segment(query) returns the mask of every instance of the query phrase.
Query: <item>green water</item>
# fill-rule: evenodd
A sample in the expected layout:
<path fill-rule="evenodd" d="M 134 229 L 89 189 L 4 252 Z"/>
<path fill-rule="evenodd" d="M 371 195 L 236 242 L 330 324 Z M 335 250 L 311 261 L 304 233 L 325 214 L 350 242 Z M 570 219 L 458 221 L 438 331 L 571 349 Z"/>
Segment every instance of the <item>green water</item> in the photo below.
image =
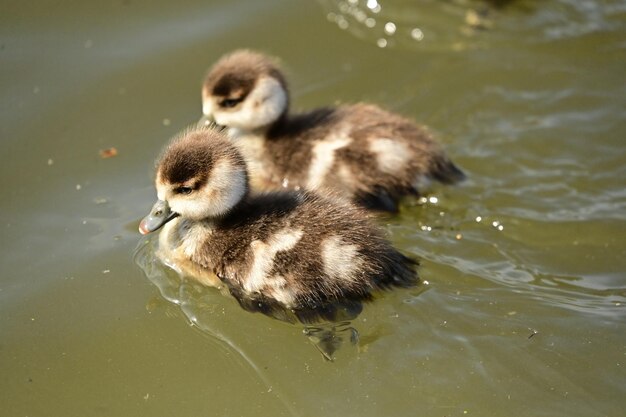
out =
<path fill-rule="evenodd" d="M 484 7 L 480 0 L 380 1 L 378 14 L 362 1 L 194 1 L 182 5 L 161 1 L 80 2 L 68 0 L 0 3 L 0 249 L 0 415 L 5 416 L 545 416 L 622 416 L 626 407 L 626 0 L 519 0 L 490 10 L 480 30 L 466 25 L 468 10 Z M 140 239 L 135 226 L 153 203 L 153 160 L 169 137 L 200 116 L 200 82 L 207 67 L 223 53 L 239 47 L 256 48 L 281 57 L 289 71 L 294 107 L 302 109 L 335 102 L 373 101 L 431 126 L 469 178 L 459 187 L 434 187 L 423 201 L 407 201 L 398 217 L 380 220 L 399 249 L 420 258 L 424 288 L 384 294 L 352 323 L 362 335 L 358 346 L 341 348 L 335 362 L 326 362 L 298 327 L 241 310 L 230 297 L 185 283 L 177 285 L 159 268 L 146 275 L 133 258 Z M 114 146 L 118 156 L 102 160 L 98 151 Z"/>

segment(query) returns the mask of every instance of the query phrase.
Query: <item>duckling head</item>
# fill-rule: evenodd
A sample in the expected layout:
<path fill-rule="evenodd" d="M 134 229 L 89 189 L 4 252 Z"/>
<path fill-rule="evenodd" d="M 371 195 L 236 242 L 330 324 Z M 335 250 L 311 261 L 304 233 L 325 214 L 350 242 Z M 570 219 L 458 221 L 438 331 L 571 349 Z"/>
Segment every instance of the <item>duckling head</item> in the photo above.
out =
<path fill-rule="evenodd" d="M 219 125 L 248 131 L 268 126 L 275 122 L 286 113 L 289 103 L 287 84 L 281 71 L 273 59 L 262 54 L 248 50 L 238 50 L 221 58 L 209 71 L 204 81 L 202 90 L 203 112 L 206 117 L 211 118 Z"/>
<path fill-rule="evenodd" d="M 169 144 L 157 162 L 156 185 L 158 200 L 154 205 L 149 215 L 142 220 L 139 226 L 140 233 L 146 234 L 156 230 L 178 216 L 195 221 L 214 218 L 224 215 L 239 203 L 249 192 L 248 178 L 245 162 L 242 156 L 218 130 L 207 128 L 202 128 L 182 133 Z"/>

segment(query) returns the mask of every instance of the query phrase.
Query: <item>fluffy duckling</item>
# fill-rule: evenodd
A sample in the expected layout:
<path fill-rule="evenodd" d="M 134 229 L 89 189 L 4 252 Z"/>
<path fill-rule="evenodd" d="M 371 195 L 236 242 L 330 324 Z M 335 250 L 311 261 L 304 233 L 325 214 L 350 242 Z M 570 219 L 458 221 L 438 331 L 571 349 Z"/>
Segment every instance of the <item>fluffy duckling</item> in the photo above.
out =
<path fill-rule="evenodd" d="M 333 319 L 338 308 L 360 311 L 362 301 L 370 300 L 374 291 L 395 287 L 407 287 L 417 283 L 416 262 L 399 253 L 383 236 L 380 230 L 371 223 L 366 213 L 347 202 L 311 193 L 284 190 L 255 195 L 249 192 L 248 174 L 244 158 L 233 144 L 219 131 L 212 128 L 200 128 L 182 133 L 167 146 L 157 163 L 156 176 L 157 201 L 150 214 L 140 222 L 139 231 L 144 235 L 165 226 L 159 237 L 159 257 L 208 286 L 225 286 L 244 308 L 276 316 L 275 311 L 288 310 L 305 322 L 318 318 Z"/>
<path fill-rule="evenodd" d="M 464 174 L 447 156 L 441 147 L 426 129 L 405 118 L 370 104 L 343 105 L 335 108 L 322 108 L 299 114 L 289 114 L 289 94 L 286 80 L 274 59 L 249 50 L 238 50 L 221 58 L 208 72 L 202 87 L 203 112 L 206 118 L 228 128 L 228 133 L 249 161 L 253 187 L 263 189 L 283 187 L 293 189 L 330 190 L 368 208 L 396 212 L 399 198 L 405 195 L 418 195 L 418 186 L 431 179 L 448 184 L 463 180 Z"/>

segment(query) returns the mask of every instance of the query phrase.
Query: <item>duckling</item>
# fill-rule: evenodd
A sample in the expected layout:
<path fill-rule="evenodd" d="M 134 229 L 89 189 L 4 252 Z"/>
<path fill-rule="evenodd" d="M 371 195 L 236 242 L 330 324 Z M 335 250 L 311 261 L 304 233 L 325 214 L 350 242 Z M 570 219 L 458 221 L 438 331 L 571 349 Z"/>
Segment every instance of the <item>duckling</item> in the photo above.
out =
<path fill-rule="evenodd" d="M 203 112 L 206 118 L 228 128 L 228 134 L 249 161 L 253 187 L 263 189 L 283 188 L 318 190 L 329 190 L 366 208 L 395 212 L 398 208 L 398 200 L 405 195 L 418 195 L 418 189 L 431 178 L 449 185 L 461 180 L 466 176 L 449 158 L 427 129 L 410 120 L 371 104 L 363 103 L 320 108 L 302 114 L 289 114 L 289 96 L 287 82 L 275 59 L 249 50 L 238 50 L 223 57 L 209 70 L 202 87 Z"/>
<path fill-rule="evenodd" d="M 289 311 L 303 322 L 335 318 L 338 312 L 344 311 L 359 314 L 362 301 L 371 300 L 375 291 L 397 287 L 408 287 L 417 284 L 417 262 L 398 252 L 371 222 L 366 212 L 341 199 L 303 191 L 281 190 L 259 194 L 250 193 L 247 169 L 244 158 L 235 146 L 220 131 L 213 128 L 196 128 L 184 132 L 172 140 L 158 160 L 155 180 L 158 199 L 151 211 L 140 223 L 139 230 L 143 235 L 164 227 L 159 236 L 159 257 L 206 286 L 224 287 L 247 309 L 280 318 L 283 311 Z"/>

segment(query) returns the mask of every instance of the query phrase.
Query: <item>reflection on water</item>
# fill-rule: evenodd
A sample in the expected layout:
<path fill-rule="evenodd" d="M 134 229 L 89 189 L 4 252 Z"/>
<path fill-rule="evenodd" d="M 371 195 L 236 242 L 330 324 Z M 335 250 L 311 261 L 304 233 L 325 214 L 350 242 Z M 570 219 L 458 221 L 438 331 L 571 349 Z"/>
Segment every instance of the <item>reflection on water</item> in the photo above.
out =
<path fill-rule="evenodd" d="M 229 335 L 234 329 L 223 325 L 224 317 L 227 313 L 239 315 L 233 297 L 225 297 L 225 288 L 221 291 L 204 287 L 192 279 L 186 279 L 176 272 L 176 265 L 165 266 L 158 257 L 158 235 L 142 238 L 135 251 L 134 258 L 135 262 L 143 271 L 146 276 L 159 290 L 164 299 L 179 306 L 192 325 L 233 349 L 247 360 L 248 356 L 233 340 Z M 347 305 L 327 306 L 323 312 L 317 311 L 295 313 L 284 309 L 280 312 L 273 310 L 266 312 L 271 318 L 294 324 L 304 318 L 306 325 L 297 325 L 319 351 L 326 360 L 334 360 L 336 351 L 345 344 L 357 346 L 359 338 L 358 332 L 348 321 L 355 319 L 361 311 L 362 307 L 360 303 L 356 305 Z M 218 306 L 222 306 L 222 310 L 218 313 Z M 249 308 L 244 303 L 240 307 Z M 262 310 L 252 309 L 253 313 Z M 317 319 L 310 322 L 311 317 Z"/>
<path fill-rule="evenodd" d="M 158 240 L 158 233 L 141 239 L 135 251 L 134 258 L 136 264 L 141 268 L 148 279 L 159 289 L 161 296 L 171 303 L 178 305 L 188 321 L 190 325 L 201 331 L 212 343 L 216 343 L 229 356 L 234 353 L 240 366 L 247 368 L 253 377 L 260 379 L 267 389 L 271 391 L 273 385 L 266 372 L 257 364 L 255 359 L 250 354 L 252 349 L 231 336 L 234 323 L 237 328 L 242 327 L 233 322 L 233 317 L 237 317 L 237 308 L 232 298 L 225 301 L 225 297 L 216 290 L 204 287 L 192 280 L 186 280 L 182 278 L 172 269 L 162 264 L 156 256 Z M 299 415 L 281 393 L 274 393 L 293 417 Z"/>

